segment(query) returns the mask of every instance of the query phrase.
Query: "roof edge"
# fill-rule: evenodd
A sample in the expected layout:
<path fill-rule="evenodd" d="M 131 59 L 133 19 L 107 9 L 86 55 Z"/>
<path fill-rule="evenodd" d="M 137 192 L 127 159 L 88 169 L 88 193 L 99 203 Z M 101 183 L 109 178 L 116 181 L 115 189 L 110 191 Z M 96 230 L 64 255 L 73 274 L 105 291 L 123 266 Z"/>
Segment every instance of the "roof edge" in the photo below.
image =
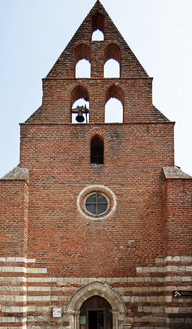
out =
<path fill-rule="evenodd" d="M 175 166 L 176 167 L 163 167 L 163 169 L 164 175 L 166 179 L 192 179 L 192 176 L 189 175 L 184 172 L 179 168 Z"/>
<path fill-rule="evenodd" d="M 25 180 L 27 183 L 28 185 L 29 181 L 29 169 L 25 168 L 20 168 L 20 166 L 18 165 L 0 179 L 1 180 Z"/>

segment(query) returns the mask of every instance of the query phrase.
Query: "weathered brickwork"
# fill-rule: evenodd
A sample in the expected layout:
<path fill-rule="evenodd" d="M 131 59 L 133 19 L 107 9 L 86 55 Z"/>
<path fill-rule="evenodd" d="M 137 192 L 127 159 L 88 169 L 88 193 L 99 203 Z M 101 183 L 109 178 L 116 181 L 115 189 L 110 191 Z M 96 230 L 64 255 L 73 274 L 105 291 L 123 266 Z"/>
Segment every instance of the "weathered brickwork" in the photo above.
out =
<path fill-rule="evenodd" d="M 81 308 L 87 300 L 97 296 L 106 300 L 111 307 L 112 321 L 109 327 L 106 321 L 104 329 L 162 329 L 166 328 L 181 329 L 190 329 L 192 325 L 192 249 L 192 178 L 174 166 L 174 124 L 152 105 L 152 80 L 147 74 L 116 28 L 101 3 L 97 1 L 43 82 L 43 104 L 26 122 L 21 124 L 20 165 L 0 179 L 0 329 L 10 328 L 23 329 L 59 327 L 69 329 L 91 329 L 88 321 L 84 327 L 81 322 Z M 105 104 L 112 97 L 117 98 L 123 105 L 123 123 L 105 123 Z M 74 102 L 81 98 L 89 102 L 89 123 L 71 123 L 71 110 Z M 98 215 L 89 212 L 86 208 L 86 198 L 94 193 L 104 195 L 107 201 L 106 211 Z M 120 63 L 120 78 L 104 78 L 104 64 L 111 57 Z M 75 65 L 83 58 L 91 62 L 91 78 L 75 78 Z M 92 142 L 95 137 L 101 141 L 102 149 L 102 161 L 98 163 L 91 163 Z M 104 34 L 104 41 L 91 41 L 92 33 L 99 28 Z M 61 317 L 53 317 L 53 308 L 61 309 Z M 176 297 L 175 292 L 187 292 L 188 297 Z"/>

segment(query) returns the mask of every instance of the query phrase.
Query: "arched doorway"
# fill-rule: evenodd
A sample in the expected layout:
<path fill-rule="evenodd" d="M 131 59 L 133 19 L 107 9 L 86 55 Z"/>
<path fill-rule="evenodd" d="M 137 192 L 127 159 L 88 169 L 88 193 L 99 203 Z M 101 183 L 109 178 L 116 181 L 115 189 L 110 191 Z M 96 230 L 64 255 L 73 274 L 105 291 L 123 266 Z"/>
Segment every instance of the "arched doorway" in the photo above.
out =
<path fill-rule="evenodd" d="M 112 320 L 112 324 L 111 329 L 123 329 L 123 325 L 124 319 L 128 313 L 127 309 L 120 295 L 111 287 L 106 283 L 96 281 L 90 283 L 79 288 L 71 297 L 68 303 L 65 314 L 69 316 L 69 321 L 71 322 L 70 329 L 80 329 L 80 312 L 83 305 L 87 300 L 97 296 L 102 298 L 109 304 L 111 308 Z M 86 322 L 83 328 L 86 329 L 93 329 L 88 327 Z M 104 329 L 110 329 L 106 327 L 105 327 Z M 82 319 L 82 321 L 88 319 Z M 121 316 L 121 321 L 120 319 Z"/>
<path fill-rule="evenodd" d="M 103 298 L 99 296 L 93 296 L 85 301 L 82 305 L 80 311 L 80 316 L 79 318 L 80 322 L 79 327 L 80 325 L 80 329 L 112 329 L 112 310 L 111 306 L 106 299 Z"/>

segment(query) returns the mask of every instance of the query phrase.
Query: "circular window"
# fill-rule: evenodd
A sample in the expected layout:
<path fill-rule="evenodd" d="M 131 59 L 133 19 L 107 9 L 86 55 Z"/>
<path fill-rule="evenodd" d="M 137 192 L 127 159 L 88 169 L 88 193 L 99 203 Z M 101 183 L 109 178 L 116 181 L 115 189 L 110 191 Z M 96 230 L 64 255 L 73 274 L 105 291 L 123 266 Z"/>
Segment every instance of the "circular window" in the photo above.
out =
<path fill-rule="evenodd" d="M 109 206 L 109 202 L 108 198 L 104 195 L 98 192 L 94 192 L 90 194 L 89 194 L 85 200 L 85 207 L 88 212 L 94 215 L 100 215 L 104 213 L 108 210 Z"/>
<path fill-rule="evenodd" d="M 116 204 L 117 206 L 115 194 L 107 187 L 103 185 L 88 185 L 80 192 L 77 198 L 77 206 L 78 210 L 81 214 L 82 215 L 88 219 L 95 220 L 101 220 L 106 219 L 112 215 L 116 209 Z"/>

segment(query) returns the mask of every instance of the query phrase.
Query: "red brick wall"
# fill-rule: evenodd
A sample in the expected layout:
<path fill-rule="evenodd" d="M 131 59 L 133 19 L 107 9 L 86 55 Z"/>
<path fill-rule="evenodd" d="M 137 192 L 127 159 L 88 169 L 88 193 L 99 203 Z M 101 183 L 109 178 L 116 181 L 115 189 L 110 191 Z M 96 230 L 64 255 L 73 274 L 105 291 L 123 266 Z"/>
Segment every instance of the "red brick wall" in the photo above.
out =
<path fill-rule="evenodd" d="M 21 166 L 30 169 L 29 233 L 28 248 L 30 258 L 36 258 L 37 262 L 49 268 L 49 272 L 53 277 L 58 275 L 74 277 L 101 276 L 109 277 L 135 275 L 135 266 L 146 266 L 154 263 L 157 256 L 164 257 L 163 243 L 164 221 L 163 202 L 163 179 L 162 166 L 174 166 L 173 143 L 173 123 L 168 124 L 113 124 L 93 125 L 89 124 L 57 125 L 21 125 Z M 88 184 L 98 184 L 107 186 L 115 193 L 117 200 L 117 208 L 115 213 L 106 220 L 89 220 L 81 215 L 77 208 L 77 196 Z M 101 135 L 104 140 L 104 166 L 90 164 L 90 140 L 95 133 Z"/>
<path fill-rule="evenodd" d="M 167 210 L 166 233 L 166 243 L 167 255 L 173 255 L 178 256 L 182 255 L 191 256 L 192 252 L 192 189 L 192 179 L 171 179 L 166 181 L 166 206 Z"/>
<path fill-rule="evenodd" d="M 26 257 L 27 245 L 27 236 L 28 232 L 27 227 L 28 223 L 27 221 L 28 209 L 27 210 L 28 203 L 28 187 L 25 181 L 21 180 L 0 180 L 0 196 L 1 194 L 0 203 L 0 244 L 1 256 L 6 257 L 22 257 Z"/>

